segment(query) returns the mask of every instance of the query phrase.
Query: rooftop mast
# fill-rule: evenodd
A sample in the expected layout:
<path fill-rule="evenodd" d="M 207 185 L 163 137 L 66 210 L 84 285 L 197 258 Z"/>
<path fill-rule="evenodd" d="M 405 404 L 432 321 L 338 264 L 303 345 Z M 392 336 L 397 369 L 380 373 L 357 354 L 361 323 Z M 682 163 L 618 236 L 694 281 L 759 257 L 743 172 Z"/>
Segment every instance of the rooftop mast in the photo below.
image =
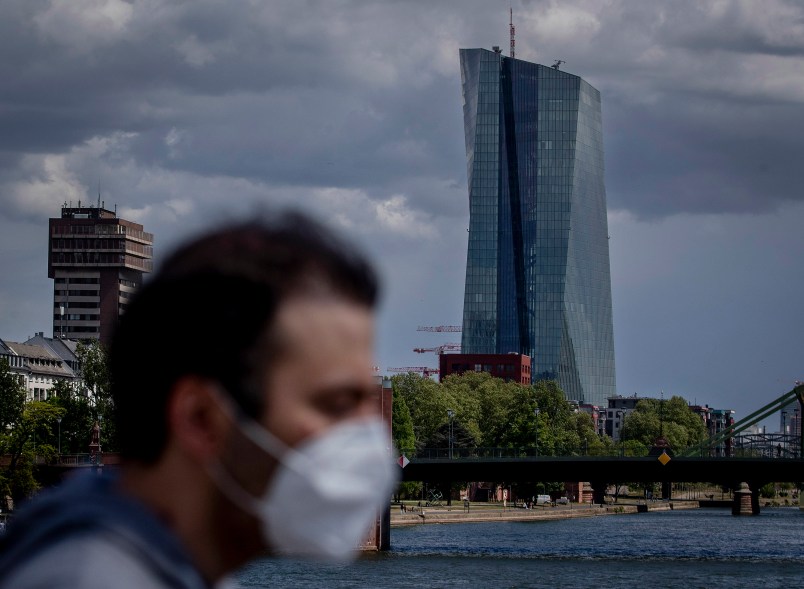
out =
<path fill-rule="evenodd" d="M 512 7 L 509 7 L 510 19 L 509 23 L 510 29 L 510 57 L 513 58 L 515 57 L 515 28 L 513 24 L 513 14 Z"/>

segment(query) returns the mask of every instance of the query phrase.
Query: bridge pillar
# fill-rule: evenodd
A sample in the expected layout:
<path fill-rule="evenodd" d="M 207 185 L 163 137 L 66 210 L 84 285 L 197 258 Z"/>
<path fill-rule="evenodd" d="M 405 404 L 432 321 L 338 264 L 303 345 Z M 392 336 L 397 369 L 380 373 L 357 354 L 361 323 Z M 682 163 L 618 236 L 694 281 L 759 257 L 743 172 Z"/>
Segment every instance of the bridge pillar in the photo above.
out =
<path fill-rule="evenodd" d="M 592 503 L 601 505 L 605 503 L 605 495 L 607 484 L 605 481 L 594 481 L 594 480 L 590 482 L 592 489 Z"/>
<path fill-rule="evenodd" d="M 452 481 L 446 481 L 440 485 L 440 490 L 443 496 L 446 500 L 446 505 L 451 508 L 451 497 Z"/>
<path fill-rule="evenodd" d="M 672 500 L 672 483 L 668 481 L 661 482 L 662 496 L 662 500 Z"/>
<path fill-rule="evenodd" d="M 733 501 L 732 510 L 732 515 L 751 515 L 755 513 L 752 506 L 752 496 L 753 494 L 747 482 L 742 482 L 734 493 L 734 497 Z"/>
<path fill-rule="evenodd" d="M 578 503 L 589 504 L 595 503 L 593 489 L 592 485 L 588 482 L 584 482 L 580 484 L 581 490 L 577 498 Z"/>

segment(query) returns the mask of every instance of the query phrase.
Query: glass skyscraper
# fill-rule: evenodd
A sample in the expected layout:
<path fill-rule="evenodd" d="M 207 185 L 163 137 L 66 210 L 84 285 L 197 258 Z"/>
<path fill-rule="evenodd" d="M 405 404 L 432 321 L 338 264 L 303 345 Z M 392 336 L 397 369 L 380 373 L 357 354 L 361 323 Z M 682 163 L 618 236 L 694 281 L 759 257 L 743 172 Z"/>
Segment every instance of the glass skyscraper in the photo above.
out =
<path fill-rule="evenodd" d="M 556 379 L 569 399 L 605 406 L 607 397 L 616 395 L 611 293 L 600 93 L 580 77 L 552 68 L 504 56 L 496 50 L 460 49 L 470 213 L 462 338 L 462 354 L 521 352 L 531 357 L 533 380 Z"/>

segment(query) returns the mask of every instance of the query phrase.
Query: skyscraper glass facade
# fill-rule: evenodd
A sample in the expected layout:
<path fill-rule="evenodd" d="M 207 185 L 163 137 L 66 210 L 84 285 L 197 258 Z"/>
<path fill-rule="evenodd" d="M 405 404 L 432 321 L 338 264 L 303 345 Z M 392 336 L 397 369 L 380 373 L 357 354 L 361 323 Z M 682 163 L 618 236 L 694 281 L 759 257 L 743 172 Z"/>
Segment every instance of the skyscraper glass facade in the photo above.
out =
<path fill-rule="evenodd" d="M 469 192 L 470 218 L 462 340 L 462 353 L 519 353 L 531 356 L 533 380 L 556 379 L 570 399 L 601 405 L 616 392 L 600 92 L 577 76 L 482 49 L 461 49 L 460 53 Z"/>

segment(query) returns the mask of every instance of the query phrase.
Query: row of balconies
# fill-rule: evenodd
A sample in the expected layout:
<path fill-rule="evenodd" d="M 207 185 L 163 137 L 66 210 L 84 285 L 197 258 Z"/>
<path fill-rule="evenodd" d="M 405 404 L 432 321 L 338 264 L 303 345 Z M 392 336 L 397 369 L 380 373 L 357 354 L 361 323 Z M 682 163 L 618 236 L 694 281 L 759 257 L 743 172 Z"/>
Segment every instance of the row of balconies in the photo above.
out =
<path fill-rule="evenodd" d="M 58 240 L 67 242 L 63 244 L 51 242 L 51 251 L 55 253 L 74 252 L 87 252 L 110 253 L 123 252 L 140 255 L 147 257 L 152 257 L 153 253 L 153 247 L 149 245 L 142 245 L 138 243 L 127 241 L 122 241 L 115 243 L 113 239 L 111 243 L 103 243 L 99 244 L 91 242 L 85 244 L 78 240 Z M 104 242 L 110 240 L 93 240 Z"/>
<path fill-rule="evenodd" d="M 127 238 L 151 244 L 153 243 L 153 234 L 144 231 L 131 228 L 124 225 L 115 224 L 79 225 L 68 225 L 59 224 L 52 226 L 51 237 L 67 238 L 87 236 L 124 236 Z"/>
<path fill-rule="evenodd" d="M 125 254 L 115 254 L 91 252 L 84 253 L 80 252 L 76 253 L 66 253 L 54 254 L 50 262 L 50 266 L 63 268 L 70 267 L 123 267 L 144 272 L 151 272 L 153 268 L 153 262 L 149 259 L 141 258 Z"/>

